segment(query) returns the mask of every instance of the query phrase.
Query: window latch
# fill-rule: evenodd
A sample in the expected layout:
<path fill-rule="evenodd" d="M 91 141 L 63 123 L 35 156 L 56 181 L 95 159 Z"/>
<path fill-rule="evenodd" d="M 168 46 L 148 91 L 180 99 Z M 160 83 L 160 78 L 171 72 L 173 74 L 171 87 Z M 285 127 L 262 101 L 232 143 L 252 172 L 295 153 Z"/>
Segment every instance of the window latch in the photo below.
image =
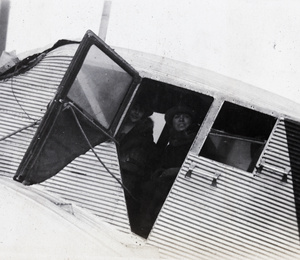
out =
<path fill-rule="evenodd" d="M 196 173 L 210 177 L 214 178 L 213 179 L 211 185 L 213 187 L 217 187 L 217 181 L 221 175 L 222 174 L 218 171 L 217 171 L 212 175 L 211 173 L 203 172 L 199 170 L 196 169 L 196 163 L 192 162 L 190 165 L 188 170 L 186 174 L 185 173 L 185 178 L 188 179 L 192 178 L 192 174 L 195 173 Z"/>
<path fill-rule="evenodd" d="M 254 173 L 254 177 L 261 173 L 263 169 L 269 170 L 269 171 L 277 173 L 282 174 L 281 182 L 283 183 L 287 183 L 288 179 L 288 175 L 290 174 L 291 170 L 291 168 L 290 167 L 280 168 L 272 166 L 267 164 L 265 159 L 262 159 L 258 166 L 254 167 L 256 168 L 256 172 Z"/>

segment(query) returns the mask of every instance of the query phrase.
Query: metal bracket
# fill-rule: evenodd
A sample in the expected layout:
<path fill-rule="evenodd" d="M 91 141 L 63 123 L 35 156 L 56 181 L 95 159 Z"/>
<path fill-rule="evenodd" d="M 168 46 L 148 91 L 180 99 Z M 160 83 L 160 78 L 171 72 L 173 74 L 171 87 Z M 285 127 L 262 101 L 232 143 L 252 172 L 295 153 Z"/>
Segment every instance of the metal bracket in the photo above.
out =
<path fill-rule="evenodd" d="M 287 183 L 288 179 L 288 176 L 291 172 L 291 168 L 290 167 L 286 167 L 284 170 L 284 171 L 281 181 L 283 183 Z"/>
<path fill-rule="evenodd" d="M 254 173 L 254 177 L 259 174 L 261 173 L 264 168 L 270 171 L 275 172 L 282 174 L 282 177 L 281 182 L 283 183 L 287 183 L 288 179 L 288 175 L 290 174 L 291 170 L 291 168 L 289 167 L 281 168 L 273 167 L 267 164 L 265 159 L 262 159 L 258 166 L 254 167 L 256 168 L 256 173 Z"/>
<path fill-rule="evenodd" d="M 213 175 L 209 173 L 198 171 L 194 168 L 196 168 L 196 163 L 194 162 L 193 161 L 190 165 L 188 170 L 186 174 L 185 173 L 185 178 L 188 179 L 192 178 L 192 174 L 195 172 L 196 172 L 202 175 L 203 175 L 214 178 L 213 179 L 211 185 L 213 187 L 217 187 L 217 181 L 221 175 L 222 174 L 218 171 L 216 171 Z"/>
<path fill-rule="evenodd" d="M 185 173 L 185 178 L 190 179 L 192 176 L 193 170 L 195 169 L 196 165 L 193 161 L 190 165 L 188 170 L 186 174 Z"/>
<path fill-rule="evenodd" d="M 217 187 L 217 181 L 221 175 L 221 173 L 217 171 L 218 172 L 215 172 L 211 185 L 213 187 Z"/>

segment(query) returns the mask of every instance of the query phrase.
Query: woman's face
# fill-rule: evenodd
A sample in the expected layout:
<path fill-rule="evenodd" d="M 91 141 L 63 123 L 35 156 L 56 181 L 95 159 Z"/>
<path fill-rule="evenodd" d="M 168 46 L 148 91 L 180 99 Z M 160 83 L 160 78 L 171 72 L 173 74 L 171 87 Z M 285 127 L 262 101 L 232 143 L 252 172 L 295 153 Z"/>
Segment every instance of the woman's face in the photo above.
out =
<path fill-rule="evenodd" d="M 192 119 L 190 115 L 189 114 L 181 113 L 177 113 L 179 114 L 175 114 L 173 118 L 173 128 L 178 132 L 186 130 L 191 124 L 192 123 Z"/>
<path fill-rule="evenodd" d="M 136 106 L 133 106 L 130 112 L 129 117 L 130 121 L 134 123 L 138 122 L 143 116 L 144 114 L 144 110 L 138 105 L 134 105 Z"/>

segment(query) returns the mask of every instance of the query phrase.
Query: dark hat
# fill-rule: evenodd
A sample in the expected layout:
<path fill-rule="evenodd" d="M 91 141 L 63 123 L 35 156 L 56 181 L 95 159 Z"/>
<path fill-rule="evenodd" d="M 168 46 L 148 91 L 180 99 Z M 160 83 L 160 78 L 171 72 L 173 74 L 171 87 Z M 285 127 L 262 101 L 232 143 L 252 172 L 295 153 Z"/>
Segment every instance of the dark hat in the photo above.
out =
<path fill-rule="evenodd" d="M 135 107 L 133 106 L 138 106 L 145 111 L 144 112 L 143 118 L 145 118 L 151 116 L 153 113 L 153 111 L 149 104 L 146 103 L 148 102 L 141 103 L 143 102 L 139 101 L 137 102 L 132 106 Z"/>
<path fill-rule="evenodd" d="M 167 124 L 172 125 L 173 117 L 177 114 L 181 114 L 181 113 L 185 114 L 189 114 L 191 117 L 193 122 L 194 120 L 196 115 L 195 111 L 191 108 L 187 106 L 183 105 L 179 105 L 171 108 L 165 113 L 165 122 L 166 120 Z"/>
<path fill-rule="evenodd" d="M 153 110 L 147 105 L 145 107 L 144 105 L 144 110 L 145 110 L 143 118 L 144 117 L 148 117 L 152 115 L 153 114 Z"/>

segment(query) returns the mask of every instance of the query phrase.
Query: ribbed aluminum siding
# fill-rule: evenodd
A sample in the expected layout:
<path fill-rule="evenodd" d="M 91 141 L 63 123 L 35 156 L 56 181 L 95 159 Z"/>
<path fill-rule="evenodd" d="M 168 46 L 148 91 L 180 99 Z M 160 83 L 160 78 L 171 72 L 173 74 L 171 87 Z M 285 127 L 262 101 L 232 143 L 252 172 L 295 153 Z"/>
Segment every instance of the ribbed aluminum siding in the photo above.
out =
<path fill-rule="evenodd" d="M 85 155 L 81 156 L 76 159 L 55 176 L 42 183 L 48 190 L 57 194 L 61 197 L 91 211 L 91 212 L 105 220 L 105 221 L 114 225 L 120 230 L 127 233 L 130 232 L 129 224 L 123 190 L 121 186 L 105 169 L 100 163 L 92 152 L 88 151 Z M 112 174 L 120 180 L 120 174 L 116 148 L 114 143 L 104 143 L 94 148 L 97 154 Z"/>
<path fill-rule="evenodd" d="M 281 183 L 282 173 L 270 171 L 266 168 L 257 176 L 221 164 L 193 154 L 189 154 L 149 237 L 149 243 L 158 246 L 163 254 L 174 258 L 195 259 L 299 259 L 300 251 L 299 236 L 292 178 L 289 174 L 287 183 Z M 300 127 L 289 123 L 289 128 L 294 128 L 294 150 L 289 149 L 287 142 L 286 128 L 284 122 L 280 121 L 275 130 L 263 157 L 267 158 L 267 162 L 282 168 L 290 165 L 290 156 L 299 158 L 300 146 Z M 184 177 L 192 162 L 197 164 L 196 171 L 188 178 Z M 217 187 L 211 186 L 215 172 L 222 173 L 217 182 Z M 293 175 L 299 175 L 299 168 L 297 168 Z"/>
<path fill-rule="evenodd" d="M 0 81 L 0 139 L 30 124 L 39 119 L 44 115 L 47 105 L 54 95 L 71 61 L 72 57 L 56 56 L 49 54 L 39 63 L 32 69 L 23 74 Z M 38 126 L 34 126 L 20 132 L 4 140 L 0 141 L 0 156 L 1 174 L 5 175 L 10 177 L 14 175 Z"/>
<path fill-rule="evenodd" d="M 25 73 L 0 82 L 0 138 L 8 135 L 21 128 L 30 124 L 44 115 L 47 105 L 54 96 L 57 89 L 73 57 L 72 55 L 66 57 L 58 51 L 58 55 L 50 53 L 44 58 L 33 68 Z M 130 231 L 123 191 L 119 183 L 104 170 L 93 154 L 89 151 L 87 154 L 78 158 L 53 178 L 41 184 L 43 186 L 50 191 L 70 201 L 90 210 L 110 223 L 116 225 L 118 229 L 128 232 Z M 16 171 L 38 127 L 34 126 L 20 132 L 4 140 L 0 141 L 0 159 L 1 175 L 12 178 Z M 111 143 L 107 143 L 101 145 L 96 148 L 98 155 L 119 179 L 120 175 L 115 145 Z"/>

